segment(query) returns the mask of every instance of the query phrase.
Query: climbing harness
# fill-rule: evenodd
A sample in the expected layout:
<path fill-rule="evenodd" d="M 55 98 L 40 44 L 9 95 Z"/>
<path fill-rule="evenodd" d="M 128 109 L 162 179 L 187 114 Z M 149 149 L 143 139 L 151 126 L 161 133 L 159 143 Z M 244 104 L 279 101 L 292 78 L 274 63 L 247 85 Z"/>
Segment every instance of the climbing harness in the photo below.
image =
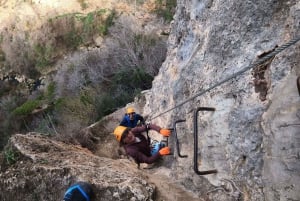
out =
<path fill-rule="evenodd" d="M 230 80 L 259 65 L 263 63 L 276 55 L 285 49 L 296 43 L 300 40 L 300 37 L 296 37 L 296 38 L 291 40 L 287 43 L 277 48 L 273 51 L 267 54 L 260 58 L 255 62 L 237 72 L 232 74 L 232 75 L 214 84 L 213 85 L 189 98 L 175 106 L 171 108 L 166 110 L 159 114 L 149 119 L 152 120 L 158 117 L 175 109 L 181 106 L 197 97 L 202 95 L 205 93 Z"/>

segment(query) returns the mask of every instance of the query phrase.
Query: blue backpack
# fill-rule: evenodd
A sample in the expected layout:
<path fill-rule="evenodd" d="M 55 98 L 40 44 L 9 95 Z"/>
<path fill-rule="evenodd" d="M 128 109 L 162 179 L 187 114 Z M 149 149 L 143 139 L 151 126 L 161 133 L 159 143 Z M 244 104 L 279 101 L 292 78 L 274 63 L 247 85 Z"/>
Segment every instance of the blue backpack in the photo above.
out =
<path fill-rule="evenodd" d="M 93 194 L 91 185 L 85 182 L 78 182 L 68 188 L 64 195 L 64 201 L 90 201 L 92 194 Z"/>
<path fill-rule="evenodd" d="M 159 142 L 155 141 L 151 144 L 150 148 L 151 146 L 151 154 L 152 156 L 159 152 L 159 150 L 163 148 L 164 147 L 166 147 L 166 144 L 162 142 Z"/>

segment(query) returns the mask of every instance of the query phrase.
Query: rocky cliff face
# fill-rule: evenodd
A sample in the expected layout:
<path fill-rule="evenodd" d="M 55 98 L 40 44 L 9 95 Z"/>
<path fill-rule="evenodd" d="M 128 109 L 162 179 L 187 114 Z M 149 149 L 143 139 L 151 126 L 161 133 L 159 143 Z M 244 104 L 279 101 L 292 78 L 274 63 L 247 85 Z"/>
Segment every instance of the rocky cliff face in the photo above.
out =
<path fill-rule="evenodd" d="M 96 143 L 94 154 L 82 148 L 71 146 L 32 134 L 25 136 L 17 135 L 10 139 L 11 152 L 6 152 L 6 159 L 19 157 L 12 166 L 3 166 L 0 177 L 1 200 L 22 200 L 59 200 L 67 186 L 75 181 L 84 180 L 90 181 L 98 193 L 95 200 L 223 200 L 279 200 L 300 200 L 299 152 L 300 148 L 300 98 L 295 81 L 300 74 L 300 42 L 296 42 L 284 50 L 246 71 L 225 81 L 240 70 L 246 68 L 291 40 L 300 37 L 300 4 L 297 0 L 285 1 L 214 1 L 210 0 L 198 1 L 177 0 L 178 5 L 169 40 L 168 56 L 153 83 L 153 88 L 145 93 L 145 98 L 136 102 L 138 110 L 143 116 L 148 116 L 148 120 L 163 127 L 173 127 L 176 120 L 186 120 L 176 125 L 180 151 L 186 158 L 179 157 L 174 131 L 169 140 L 174 155 L 165 157 L 160 166 L 151 170 L 137 169 L 135 164 L 125 159 L 117 160 L 116 143 L 110 134 L 123 112 L 121 110 L 83 130 L 81 134 L 84 143 Z M 195 167 L 201 172 L 207 170 L 218 170 L 215 174 L 200 175 L 194 171 Z M 197 107 L 211 107 L 214 111 L 196 112 Z M 198 139 L 195 143 L 195 127 L 198 131 Z M 52 195 L 46 194 L 45 189 L 49 190 Z M 198 149 L 194 150 L 197 142 Z"/>
<path fill-rule="evenodd" d="M 178 4 L 169 42 L 168 58 L 163 65 L 153 83 L 153 87 L 146 97 L 146 105 L 144 109 L 144 114 L 150 114 L 151 122 L 166 126 L 172 126 L 176 120 L 185 119 L 186 121 L 180 124 L 177 130 L 182 154 L 187 154 L 188 158 L 182 158 L 175 156 L 174 160 L 168 162 L 172 170 L 172 178 L 181 182 L 185 187 L 190 189 L 200 197 L 207 193 L 216 200 L 299 200 L 299 169 L 300 99 L 297 89 L 296 80 L 300 73 L 299 63 L 300 47 L 300 41 L 259 65 L 202 94 L 202 92 L 229 77 L 240 70 L 249 66 L 262 56 L 295 38 L 300 37 L 299 26 L 300 19 L 299 12 L 300 5 L 298 1 L 193 1 L 180 0 Z M 199 107 L 215 107 L 215 112 L 199 112 L 197 125 L 199 149 L 197 149 L 199 169 L 204 170 L 217 169 L 219 173 L 202 176 L 197 175 L 193 170 L 194 142 L 194 111 Z M 211 183 L 216 187 L 208 191 L 202 190 Z"/>

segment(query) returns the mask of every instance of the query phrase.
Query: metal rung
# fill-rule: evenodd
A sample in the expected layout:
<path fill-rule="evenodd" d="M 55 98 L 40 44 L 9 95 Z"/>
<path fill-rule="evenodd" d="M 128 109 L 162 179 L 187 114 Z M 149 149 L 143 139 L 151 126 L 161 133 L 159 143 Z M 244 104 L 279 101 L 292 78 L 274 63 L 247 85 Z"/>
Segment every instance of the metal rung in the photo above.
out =
<path fill-rule="evenodd" d="M 177 151 L 177 153 L 179 157 L 184 158 L 189 157 L 186 155 L 181 155 L 180 151 L 179 142 L 176 129 L 176 124 L 187 121 L 185 120 L 178 120 L 174 122 L 174 126 L 173 127 L 174 129 L 175 139 Z"/>
<path fill-rule="evenodd" d="M 216 169 L 204 171 L 199 171 L 198 168 L 198 112 L 201 111 L 215 111 L 215 108 L 207 107 L 198 107 L 194 112 L 194 169 L 195 173 L 199 175 L 203 175 L 217 173 L 217 171 Z"/>

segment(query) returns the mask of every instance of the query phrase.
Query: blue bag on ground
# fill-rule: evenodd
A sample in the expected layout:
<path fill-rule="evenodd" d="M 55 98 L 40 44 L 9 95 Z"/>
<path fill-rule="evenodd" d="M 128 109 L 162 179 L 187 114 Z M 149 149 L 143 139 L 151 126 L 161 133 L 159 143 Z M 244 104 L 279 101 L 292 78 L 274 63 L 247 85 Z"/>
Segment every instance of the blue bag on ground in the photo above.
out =
<path fill-rule="evenodd" d="M 85 182 L 77 182 L 68 188 L 64 195 L 64 197 L 63 201 L 91 201 L 91 198 L 93 193 L 92 188 L 90 184 Z"/>

